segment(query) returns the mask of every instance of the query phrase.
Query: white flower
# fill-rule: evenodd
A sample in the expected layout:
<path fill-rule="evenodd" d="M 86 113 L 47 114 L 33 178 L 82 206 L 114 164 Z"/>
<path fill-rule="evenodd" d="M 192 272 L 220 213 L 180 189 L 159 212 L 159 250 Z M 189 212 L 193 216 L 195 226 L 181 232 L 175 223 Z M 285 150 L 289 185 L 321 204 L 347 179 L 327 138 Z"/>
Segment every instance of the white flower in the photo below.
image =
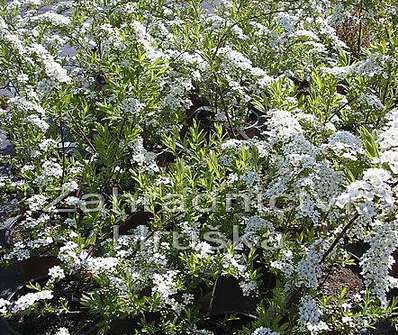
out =
<path fill-rule="evenodd" d="M 387 163 L 390 168 L 392 173 L 394 174 L 398 174 L 398 150 L 390 150 L 388 151 L 384 151 L 380 156 L 380 161 L 383 163 Z"/>
<path fill-rule="evenodd" d="M 51 178 L 58 178 L 62 176 L 63 172 L 62 166 L 57 163 L 52 161 L 45 161 L 42 165 L 42 174 L 44 177 Z"/>
<path fill-rule="evenodd" d="M 254 21 L 250 21 L 249 23 L 255 30 L 255 35 L 260 37 L 270 35 L 272 34 L 272 31 L 266 27 L 264 25 Z"/>
<path fill-rule="evenodd" d="M 63 189 L 63 190 L 71 192 L 75 191 L 79 189 L 79 186 L 77 182 L 72 180 L 72 181 L 65 183 L 64 182 Z"/>
<path fill-rule="evenodd" d="M 237 254 L 232 255 L 230 254 L 224 254 L 222 260 L 222 264 L 224 269 L 229 271 L 230 270 L 234 271 L 238 275 L 242 277 L 245 277 L 246 268 L 245 265 L 239 263 L 242 262 L 242 258 Z"/>
<path fill-rule="evenodd" d="M 15 258 L 20 261 L 27 259 L 30 257 L 30 253 L 28 249 L 26 247 L 25 243 L 21 242 L 16 242 L 13 247 L 13 249 L 6 257 L 6 259 L 10 259 Z"/>
<path fill-rule="evenodd" d="M 389 59 L 389 56 L 373 54 L 370 58 L 364 60 L 349 66 L 329 68 L 323 68 L 322 71 L 340 78 L 344 78 L 350 75 L 360 75 L 364 76 L 373 77 L 377 75 L 382 75 L 384 72 L 384 66 Z"/>
<path fill-rule="evenodd" d="M 344 311 L 348 311 L 352 308 L 352 304 L 350 303 L 344 303 L 340 305 L 342 306 L 340 307 L 342 307 Z"/>
<path fill-rule="evenodd" d="M 73 166 L 69 169 L 69 173 L 72 174 L 80 174 L 83 170 L 83 164 L 82 166 L 79 162 L 75 162 Z"/>
<path fill-rule="evenodd" d="M 256 172 L 252 170 L 250 170 L 240 178 L 242 179 L 242 180 L 246 185 L 249 188 L 253 187 L 253 186 L 258 179 L 259 178 Z"/>
<path fill-rule="evenodd" d="M 70 333 L 68 329 L 64 327 L 61 327 L 61 329 L 60 327 L 54 335 L 70 335 Z"/>
<path fill-rule="evenodd" d="M 303 130 L 299 123 L 293 114 L 287 111 L 281 110 L 272 110 L 268 112 L 270 116 L 268 123 L 268 128 L 269 130 L 265 133 L 272 139 L 278 140 L 281 139 L 285 139 L 289 138 L 294 135 L 300 134 Z"/>
<path fill-rule="evenodd" d="M 134 98 L 128 98 L 123 101 L 123 110 L 128 114 L 138 114 L 145 108 L 145 104 L 141 103 L 138 99 Z"/>
<path fill-rule="evenodd" d="M 158 49 L 154 46 L 155 42 L 151 35 L 148 33 L 145 27 L 141 22 L 137 21 L 134 21 L 130 23 L 134 30 L 135 30 L 138 41 L 141 43 L 144 48 L 149 59 L 154 60 L 163 56 L 163 53 Z"/>
<path fill-rule="evenodd" d="M 249 59 L 241 53 L 228 46 L 218 49 L 218 54 L 223 61 L 223 65 L 226 69 L 230 68 L 233 70 L 239 70 L 250 74 L 255 77 L 259 77 L 259 80 L 263 80 L 263 85 L 272 80 L 272 78 L 267 75 L 264 70 L 257 67 L 254 67 Z"/>
<path fill-rule="evenodd" d="M 321 275 L 320 270 L 320 263 L 322 256 L 320 253 L 315 250 L 315 248 L 310 248 L 306 253 L 302 259 L 299 262 L 297 266 L 297 271 L 299 278 L 299 283 L 303 284 L 309 288 L 316 288 L 318 285 L 318 277 Z"/>
<path fill-rule="evenodd" d="M 212 246 L 208 243 L 206 242 L 199 242 L 194 246 L 194 250 L 196 251 L 199 258 L 204 258 L 209 256 L 214 253 L 213 252 Z"/>
<path fill-rule="evenodd" d="M 347 188 L 336 200 L 336 205 L 341 208 L 353 204 L 359 213 L 370 218 L 374 216 L 376 207 L 374 200 L 378 199 L 379 204 L 381 208 L 387 210 L 394 206 L 394 202 L 393 193 L 388 182 L 391 178 L 391 176 L 389 172 L 383 169 L 377 168 L 370 168 L 364 172 L 364 175 L 362 180 L 352 182 Z"/>
<path fill-rule="evenodd" d="M 86 264 L 87 269 L 91 272 L 96 273 L 94 274 L 110 273 L 114 272 L 119 262 L 120 261 L 116 258 L 112 257 L 91 257 L 87 259 Z"/>
<path fill-rule="evenodd" d="M 168 83 L 168 92 L 163 99 L 163 103 L 164 107 L 172 109 L 179 109 L 183 108 L 188 109 L 190 108 L 192 104 L 191 100 L 186 98 L 186 94 L 193 88 L 192 82 L 192 78 L 188 78 L 178 77 L 180 78 L 171 79 Z"/>
<path fill-rule="evenodd" d="M 244 145 L 245 142 L 240 140 L 232 139 L 228 139 L 224 143 L 223 142 L 221 146 L 223 150 L 232 149 L 236 149 L 243 145 Z"/>
<path fill-rule="evenodd" d="M 2 314 L 6 314 L 11 303 L 7 300 L 0 298 L 0 315 Z"/>
<path fill-rule="evenodd" d="M 395 108 L 389 112 L 387 116 L 387 125 L 384 131 L 380 134 L 379 139 L 381 152 L 380 159 L 381 163 L 387 163 L 394 174 L 398 174 L 398 108 Z"/>
<path fill-rule="evenodd" d="M 49 126 L 49 124 L 45 121 L 41 119 L 38 115 L 28 115 L 25 120 L 29 123 L 37 127 L 44 133 L 48 130 Z"/>
<path fill-rule="evenodd" d="M 284 12 L 280 13 L 278 13 L 276 17 L 277 22 L 283 27 L 286 32 L 291 32 L 294 30 L 295 26 L 296 25 L 299 18 L 297 16 Z"/>
<path fill-rule="evenodd" d="M 330 40 L 332 45 L 337 49 L 347 49 L 347 45 L 342 41 L 340 39 L 337 35 L 336 30 L 329 24 L 328 19 L 325 19 L 321 17 L 317 17 L 316 21 L 320 26 L 320 33 Z"/>
<path fill-rule="evenodd" d="M 337 155 L 354 161 L 357 160 L 359 154 L 364 154 L 364 149 L 361 141 L 354 135 L 347 131 L 338 131 L 328 139 L 328 143 L 322 146 L 332 151 Z"/>
<path fill-rule="evenodd" d="M 73 270 L 80 268 L 81 266 L 87 258 L 88 256 L 86 252 L 80 252 L 78 255 L 79 249 L 79 247 L 75 242 L 69 241 L 66 244 L 59 249 L 58 257 L 62 262 Z"/>
<path fill-rule="evenodd" d="M 52 237 L 47 236 L 42 238 L 33 239 L 27 242 L 27 246 L 33 249 L 41 248 L 41 247 L 49 245 L 53 243 L 53 241 Z"/>
<path fill-rule="evenodd" d="M 12 307 L 13 312 L 18 312 L 23 311 L 29 308 L 35 304 L 37 302 L 41 300 L 48 300 L 53 298 L 53 295 L 51 291 L 47 290 L 45 290 L 35 293 L 29 293 L 21 297 L 16 301 L 13 304 L 13 309 Z"/>
<path fill-rule="evenodd" d="M 144 170 L 155 171 L 159 171 L 158 167 L 156 163 L 156 154 L 153 152 L 147 151 L 144 147 L 143 143 L 143 139 L 140 137 L 133 142 L 129 144 L 129 146 L 132 150 L 133 155 L 131 161 L 139 165 L 139 167 L 146 169 Z"/>
<path fill-rule="evenodd" d="M 215 116 L 215 120 L 218 122 L 226 122 L 227 120 L 227 116 L 224 112 L 218 111 Z"/>
<path fill-rule="evenodd" d="M 372 54 L 369 58 L 364 61 L 359 62 L 353 65 L 353 67 L 355 74 L 368 76 L 371 77 L 383 74 L 386 63 L 390 60 L 389 56 L 377 54 Z"/>
<path fill-rule="evenodd" d="M 296 31 L 291 35 L 289 36 L 294 37 L 306 37 L 312 39 L 316 41 L 319 41 L 319 38 L 314 32 L 306 30 L 301 29 Z"/>
<path fill-rule="evenodd" d="M 374 187 L 378 189 L 381 187 L 382 189 L 385 185 L 385 183 L 391 179 L 391 176 L 389 172 L 383 169 L 377 168 L 369 168 L 371 169 L 367 169 L 364 173 L 363 179 L 370 182 L 370 184 Z"/>
<path fill-rule="evenodd" d="M 158 178 L 157 177 L 156 184 L 157 185 L 166 185 L 171 183 L 171 182 L 170 178 L 162 176 Z"/>
<path fill-rule="evenodd" d="M 238 39 L 245 40 L 249 37 L 248 36 L 244 34 L 243 30 L 237 25 L 236 24 L 231 26 L 231 31 Z"/>
<path fill-rule="evenodd" d="M 321 321 L 322 312 L 317 305 L 315 300 L 307 296 L 306 296 L 301 299 L 299 309 L 299 317 L 300 321 L 312 334 L 316 334 L 323 331 L 330 329 L 325 322 Z"/>
<path fill-rule="evenodd" d="M 65 204 L 69 206 L 74 207 L 84 206 L 85 204 L 85 202 L 79 198 L 75 196 L 70 196 L 64 199 Z"/>
<path fill-rule="evenodd" d="M 60 266 L 53 266 L 53 267 L 49 269 L 48 275 L 49 275 L 52 281 L 56 281 L 65 278 L 65 274 L 63 270 Z"/>
<path fill-rule="evenodd" d="M 245 296 L 249 296 L 253 294 L 257 294 L 258 292 L 258 286 L 256 281 L 254 280 L 248 280 L 246 277 L 243 281 L 239 282 L 239 285 L 242 291 L 242 294 Z"/>
<path fill-rule="evenodd" d="M 192 335 L 214 335 L 214 333 L 210 331 L 203 329 L 197 329 L 196 330 L 196 326 L 194 326 L 195 329 L 192 330 L 187 334 Z"/>
<path fill-rule="evenodd" d="M 44 22 L 48 22 L 54 25 L 61 26 L 66 26 L 70 24 L 70 18 L 67 17 L 60 14 L 49 12 L 47 12 L 36 16 L 32 18 L 32 21 Z"/>
<path fill-rule="evenodd" d="M 67 75 L 67 71 L 60 64 L 55 61 L 53 57 L 42 45 L 34 43 L 31 48 L 34 53 L 39 57 L 44 66 L 46 73 L 48 77 L 62 83 L 69 83 L 72 79 Z"/>
<path fill-rule="evenodd" d="M 17 77 L 17 80 L 20 82 L 24 83 L 28 81 L 29 80 L 29 76 L 24 73 L 21 74 L 20 73 Z"/>
<path fill-rule="evenodd" d="M 361 101 L 365 103 L 370 109 L 380 110 L 384 108 L 384 106 L 379 97 L 374 94 L 370 93 L 366 94 L 364 93 L 359 97 L 359 101 Z"/>
<path fill-rule="evenodd" d="M 51 139 L 44 139 L 39 145 L 40 150 L 44 151 L 48 151 L 51 148 L 56 148 L 57 146 L 57 142 L 55 140 Z"/>
<path fill-rule="evenodd" d="M 46 113 L 42 106 L 35 101 L 31 101 L 26 99 L 27 98 L 16 96 L 18 97 L 12 98 L 10 99 L 10 103 L 19 109 L 20 109 L 26 112 L 31 112 L 31 113 L 39 115 L 41 117 L 45 117 Z M 33 96 L 32 98 L 34 100 L 35 100 Z"/>
<path fill-rule="evenodd" d="M 27 201 L 28 206 L 31 211 L 35 211 L 42 210 L 47 202 L 47 198 L 43 195 L 38 194 L 29 198 Z"/>
<path fill-rule="evenodd" d="M 370 288 L 372 293 L 385 305 L 387 304 L 386 294 L 389 289 L 393 287 L 390 280 L 389 271 L 395 262 L 392 254 L 398 246 L 398 221 L 387 223 L 377 222 L 371 235 L 366 239 L 370 246 L 369 250 L 362 256 L 360 264 L 362 267 L 362 275 L 364 276 L 366 286 Z"/>
<path fill-rule="evenodd" d="M 267 229 L 269 233 L 274 231 L 274 228 L 272 224 L 272 223 L 258 216 L 253 216 L 248 219 L 244 229 L 245 234 L 254 234 L 261 230 Z"/>
<path fill-rule="evenodd" d="M 253 335 L 279 335 L 279 333 L 277 332 L 275 332 L 268 328 L 260 327 L 261 328 L 257 328 L 252 334 Z"/>
<path fill-rule="evenodd" d="M 348 324 L 350 325 L 353 321 L 352 317 L 345 316 L 343 317 L 342 318 L 342 323 Z"/>
<path fill-rule="evenodd" d="M 21 169 L 21 173 L 25 174 L 25 173 L 29 172 L 34 171 L 35 168 L 34 165 L 30 164 L 28 164 L 24 165 Z"/>
<path fill-rule="evenodd" d="M 167 305 L 173 309 L 173 310 L 178 311 L 180 308 L 179 304 L 176 301 L 172 296 L 177 293 L 177 289 L 176 282 L 179 272 L 174 270 L 169 270 L 163 274 L 155 273 L 153 276 L 153 285 L 152 291 L 158 294 L 163 304 Z"/>

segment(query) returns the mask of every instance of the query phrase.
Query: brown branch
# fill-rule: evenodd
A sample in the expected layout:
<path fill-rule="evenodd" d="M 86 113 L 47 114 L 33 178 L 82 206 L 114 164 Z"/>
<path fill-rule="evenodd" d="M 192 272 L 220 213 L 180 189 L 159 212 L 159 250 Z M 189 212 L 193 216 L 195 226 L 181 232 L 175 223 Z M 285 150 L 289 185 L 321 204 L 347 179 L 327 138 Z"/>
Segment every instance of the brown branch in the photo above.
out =
<path fill-rule="evenodd" d="M 343 228 L 341 232 L 338 234 L 336 238 L 331 245 L 327 250 L 322 257 L 321 262 L 322 264 L 340 241 L 352 227 L 352 226 L 356 220 L 359 216 L 359 215 L 357 212 Z"/>

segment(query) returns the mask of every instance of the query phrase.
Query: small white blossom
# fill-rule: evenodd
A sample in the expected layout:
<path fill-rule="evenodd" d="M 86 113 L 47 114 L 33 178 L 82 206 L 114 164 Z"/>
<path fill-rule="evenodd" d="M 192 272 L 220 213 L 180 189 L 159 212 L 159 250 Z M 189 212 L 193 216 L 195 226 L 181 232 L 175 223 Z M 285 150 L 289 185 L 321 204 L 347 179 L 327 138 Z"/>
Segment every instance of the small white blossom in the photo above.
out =
<path fill-rule="evenodd" d="M 61 329 L 60 327 L 54 335 L 70 335 L 70 333 L 68 329 L 64 327 L 61 327 Z"/>
<path fill-rule="evenodd" d="M 38 128 L 44 133 L 48 130 L 49 126 L 49 124 L 45 121 L 41 119 L 38 115 L 30 115 L 24 120 L 29 123 L 37 127 Z"/>
<path fill-rule="evenodd" d="M 35 211 L 42 210 L 45 206 L 47 202 L 47 198 L 43 195 L 38 194 L 31 197 L 27 200 L 27 203 L 31 211 Z"/>
<path fill-rule="evenodd" d="M 177 293 L 176 279 L 177 279 L 178 272 L 173 270 L 169 270 L 163 274 L 155 273 L 153 276 L 153 285 L 152 291 L 158 294 L 164 304 L 169 306 L 175 310 L 179 308 L 179 306 L 175 299 L 171 297 Z"/>
<path fill-rule="evenodd" d="M 114 272 L 119 262 L 120 261 L 116 258 L 112 257 L 91 257 L 87 259 L 86 264 L 87 269 L 92 272 L 96 274 L 106 273 L 110 273 Z"/>
<path fill-rule="evenodd" d="M 252 334 L 253 335 L 279 335 L 279 333 L 277 332 L 275 332 L 268 328 L 260 327 L 261 328 L 257 328 Z"/>
<path fill-rule="evenodd" d="M 145 104 L 141 103 L 138 99 L 134 98 L 128 98 L 123 101 L 123 110 L 128 114 L 134 114 L 138 115 L 143 109 L 145 106 Z"/>
<path fill-rule="evenodd" d="M 19 312 L 24 311 L 32 306 L 36 303 L 41 300 L 48 300 L 53 298 L 53 295 L 51 291 L 47 290 L 43 290 L 43 291 L 35 293 L 29 293 L 17 299 L 13 304 L 13 312 Z"/>
<path fill-rule="evenodd" d="M 0 315 L 2 314 L 6 314 L 11 303 L 7 300 L 0 298 Z"/>
<path fill-rule="evenodd" d="M 370 244 L 370 248 L 362 257 L 360 264 L 362 267 L 362 274 L 365 279 L 365 284 L 370 288 L 372 293 L 385 305 L 387 304 L 386 295 L 389 289 L 395 286 L 393 282 L 390 279 L 389 272 L 395 261 L 391 254 L 398 248 L 398 221 L 388 223 L 384 223 L 378 222 L 375 227 L 372 235 L 367 238 L 367 242 Z"/>
<path fill-rule="evenodd" d="M 52 161 L 45 161 L 42 166 L 42 175 L 47 178 L 58 178 L 62 176 L 63 172 L 63 170 L 60 164 L 57 163 Z"/>
<path fill-rule="evenodd" d="M 329 138 L 327 144 L 323 145 L 323 147 L 328 149 L 332 151 L 337 155 L 354 161 L 358 159 L 358 155 L 364 154 L 364 149 L 361 141 L 354 135 L 347 131 L 339 131 Z"/>
<path fill-rule="evenodd" d="M 66 278 L 65 277 L 65 274 L 63 270 L 60 266 L 52 266 L 54 267 L 50 268 L 48 273 L 52 281 L 55 281 Z"/>
<path fill-rule="evenodd" d="M 67 17 L 60 14 L 48 12 L 35 16 L 32 20 L 32 21 L 37 22 L 37 21 L 42 22 L 47 22 L 57 26 L 66 26 L 70 24 L 70 18 Z"/>
<path fill-rule="evenodd" d="M 56 62 L 53 56 L 41 45 L 36 43 L 31 46 L 33 52 L 39 57 L 44 66 L 46 73 L 48 77 L 62 83 L 69 83 L 72 79 L 67 75 L 67 71 L 60 64 Z"/>
<path fill-rule="evenodd" d="M 75 181 L 69 181 L 71 182 L 64 183 L 63 188 L 63 190 L 71 192 L 75 191 L 79 189 L 79 186 L 77 182 Z"/>
<path fill-rule="evenodd" d="M 324 322 L 321 319 L 323 313 L 322 312 L 317 305 L 316 301 L 307 296 L 302 298 L 300 303 L 299 310 L 299 314 L 300 322 L 309 330 L 311 334 L 315 334 L 320 333 L 329 329 L 328 325 Z"/>
<path fill-rule="evenodd" d="M 297 270 L 299 277 L 299 282 L 303 284 L 309 288 L 316 288 L 318 285 L 318 277 L 321 275 L 320 270 L 320 263 L 322 256 L 320 253 L 315 250 L 315 248 L 311 248 L 306 252 L 304 256 L 299 262 L 297 266 Z"/>
<path fill-rule="evenodd" d="M 194 250 L 197 251 L 197 254 L 199 258 L 204 258 L 209 256 L 213 254 L 213 249 L 211 245 L 206 242 L 199 242 L 194 246 Z"/>

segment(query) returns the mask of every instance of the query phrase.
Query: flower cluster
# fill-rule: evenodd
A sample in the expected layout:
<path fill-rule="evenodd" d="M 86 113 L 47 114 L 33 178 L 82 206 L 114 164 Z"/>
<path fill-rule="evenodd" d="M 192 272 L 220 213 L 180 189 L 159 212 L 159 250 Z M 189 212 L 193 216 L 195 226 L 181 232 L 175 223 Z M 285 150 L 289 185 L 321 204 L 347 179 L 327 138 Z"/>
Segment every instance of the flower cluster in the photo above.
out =
<path fill-rule="evenodd" d="M 17 312 L 24 311 L 29 308 L 36 304 L 38 301 L 52 299 L 53 295 L 51 291 L 47 290 L 45 290 L 35 293 L 29 293 L 17 299 L 13 304 L 11 308 L 14 313 Z"/>
<path fill-rule="evenodd" d="M 307 297 L 303 297 L 301 301 L 299 309 L 300 321 L 309 330 L 311 334 L 317 334 L 329 329 L 328 325 L 323 321 L 321 320 L 322 312 L 317 305 L 317 303 L 314 299 Z"/>
<path fill-rule="evenodd" d="M 218 0 L 202 1 L 152 0 L 16 1 L 0 1 L 0 222 L 0 268 L 13 267 L 23 276 L 21 286 L 0 292 L 0 315 L 19 331 L 25 321 L 32 334 L 116 334 L 124 324 L 132 334 L 264 335 L 357 334 L 396 320 L 396 273 L 398 226 L 398 111 L 396 94 L 398 90 L 398 13 L 393 0 L 308 1 Z M 3 131 L 11 143 L 3 148 Z"/>

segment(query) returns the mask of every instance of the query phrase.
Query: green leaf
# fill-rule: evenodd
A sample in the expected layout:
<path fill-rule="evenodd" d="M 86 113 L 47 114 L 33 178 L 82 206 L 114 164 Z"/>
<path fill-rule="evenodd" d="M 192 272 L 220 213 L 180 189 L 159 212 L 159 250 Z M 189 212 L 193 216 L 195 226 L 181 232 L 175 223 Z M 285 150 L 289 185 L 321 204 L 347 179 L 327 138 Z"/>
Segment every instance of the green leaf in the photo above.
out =
<path fill-rule="evenodd" d="M 374 135 L 371 133 L 369 131 L 366 127 L 362 126 L 361 125 L 359 132 L 366 151 L 367 156 L 370 158 L 375 158 L 379 157 L 379 151 L 378 144 L 376 140 Z"/>

